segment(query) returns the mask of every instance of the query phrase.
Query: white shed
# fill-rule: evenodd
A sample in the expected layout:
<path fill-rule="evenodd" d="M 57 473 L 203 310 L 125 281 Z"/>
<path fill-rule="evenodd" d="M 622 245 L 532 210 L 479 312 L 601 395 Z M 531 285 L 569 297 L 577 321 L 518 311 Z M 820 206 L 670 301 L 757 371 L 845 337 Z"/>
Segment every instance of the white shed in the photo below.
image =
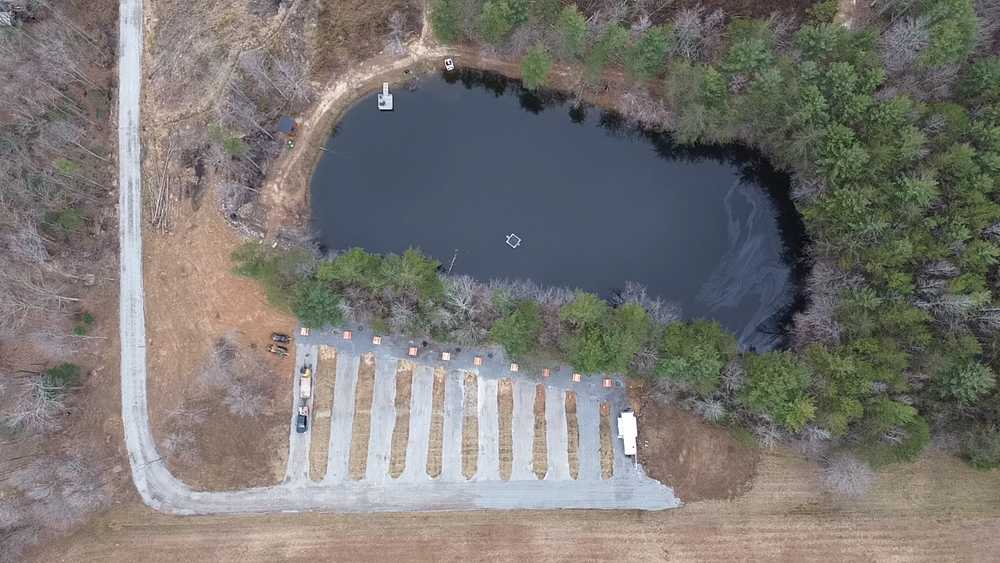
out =
<path fill-rule="evenodd" d="M 635 456 L 637 453 L 637 422 L 634 412 L 630 409 L 622 412 L 618 418 L 618 438 L 623 440 L 624 449 L 624 453 L 629 456 Z"/>

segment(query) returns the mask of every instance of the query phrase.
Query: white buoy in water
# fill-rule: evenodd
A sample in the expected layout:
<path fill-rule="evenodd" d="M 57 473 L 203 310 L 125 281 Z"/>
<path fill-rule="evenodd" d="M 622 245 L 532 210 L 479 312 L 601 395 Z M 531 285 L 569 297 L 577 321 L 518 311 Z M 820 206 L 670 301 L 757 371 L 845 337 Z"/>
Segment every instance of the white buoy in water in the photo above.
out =
<path fill-rule="evenodd" d="M 510 247 L 515 249 L 521 244 L 522 240 L 520 237 L 513 233 L 506 236 L 506 242 Z"/>

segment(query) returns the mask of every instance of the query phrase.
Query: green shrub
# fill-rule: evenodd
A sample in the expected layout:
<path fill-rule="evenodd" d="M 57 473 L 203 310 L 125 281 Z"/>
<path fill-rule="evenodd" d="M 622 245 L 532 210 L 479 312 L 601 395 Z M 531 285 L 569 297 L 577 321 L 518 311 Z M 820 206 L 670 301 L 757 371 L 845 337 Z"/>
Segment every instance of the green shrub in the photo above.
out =
<path fill-rule="evenodd" d="M 963 441 L 962 449 L 964 457 L 968 460 L 970 464 L 979 469 L 991 469 L 1000 467 L 1000 430 L 994 426 L 980 425 L 970 431 Z"/>
<path fill-rule="evenodd" d="M 43 225 L 49 229 L 64 235 L 77 232 L 83 225 L 84 221 L 84 216 L 80 209 L 73 207 L 67 207 L 57 211 L 51 211 L 46 213 L 43 219 Z"/>
<path fill-rule="evenodd" d="M 294 312 L 303 325 L 319 329 L 327 325 L 334 326 L 339 326 L 343 322 L 342 312 L 340 308 L 340 296 L 333 291 L 328 285 L 318 281 L 314 280 L 301 283 L 296 290 L 293 308 Z"/>
<path fill-rule="evenodd" d="M 996 384 L 996 376 L 989 367 L 978 362 L 966 362 L 944 372 L 939 378 L 937 382 L 942 398 L 955 400 L 959 404 L 966 407 L 971 406 L 982 396 L 992 390 Z"/>
<path fill-rule="evenodd" d="M 510 34 L 517 22 L 517 14 L 513 6 L 506 0 L 487 0 L 484 4 L 481 12 L 479 29 L 485 41 L 492 44 L 499 44 Z"/>
<path fill-rule="evenodd" d="M 560 318 L 568 327 L 562 346 L 574 368 L 581 372 L 625 372 L 634 356 L 651 337 L 653 325 L 646 311 L 639 304 L 629 303 L 612 310 L 606 302 L 595 295 L 584 292 L 577 292 L 575 299 L 560 310 Z"/>
<path fill-rule="evenodd" d="M 58 158 L 53 161 L 53 167 L 61 174 L 68 176 L 74 176 L 80 171 L 80 164 L 76 161 L 64 158 Z"/>
<path fill-rule="evenodd" d="M 527 8 L 528 18 L 533 24 L 550 25 L 554 24 L 559 17 L 562 6 L 560 0 L 533 0 Z"/>
<path fill-rule="evenodd" d="M 80 316 L 79 322 L 74 326 L 73 333 L 78 336 L 83 336 L 88 333 L 94 322 L 94 317 L 88 312 L 84 311 Z"/>
<path fill-rule="evenodd" d="M 762 355 L 748 355 L 745 360 L 745 368 L 748 381 L 748 388 L 743 400 L 750 408 L 767 414 L 784 427 L 794 432 L 800 431 L 815 414 L 813 400 L 807 393 L 811 375 L 794 354 L 787 352 L 770 352 Z"/>
<path fill-rule="evenodd" d="M 586 44 L 587 32 L 587 24 L 586 19 L 579 11 L 575 5 L 568 5 L 560 12 L 556 27 L 556 32 L 559 39 L 559 55 L 564 59 L 573 59 L 578 57 L 582 54 Z"/>
<path fill-rule="evenodd" d="M 653 324 L 644 308 L 636 303 L 627 303 L 612 310 L 610 315 L 605 324 L 603 336 L 607 353 L 606 363 L 602 366 L 602 371 L 617 373 L 624 373 L 635 355 L 652 336 Z"/>
<path fill-rule="evenodd" d="M 447 43 L 455 42 L 461 39 L 462 35 L 461 26 L 463 3 L 461 0 L 433 0 L 430 9 L 430 17 L 432 29 L 435 36 L 438 40 Z"/>
<path fill-rule="evenodd" d="M 807 11 L 808 16 L 811 21 L 818 23 L 831 23 L 838 12 L 839 8 L 839 0 L 823 0 L 810 7 Z"/>
<path fill-rule="evenodd" d="M 958 89 L 960 95 L 973 104 L 984 103 L 994 103 L 1000 100 L 1000 56 L 989 56 L 978 60 L 965 67 Z M 952 104 L 961 109 L 957 104 Z"/>
<path fill-rule="evenodd" d="M 47 369 L 43 376 L 45 379 L 47 387 L 54 387 L 65 388 L 73 386 L 78 383 L 81 372 L 81 367 L 75 364 L 64 362 L 54 367 Z"/>
<path fill-rule="evenodd" d="M 608 65 L 617 65 L 622 63 L 628 51 L 629 41 L 629 31 L 622 26 L 615 24 L 608 27 L 593 45 L 585 58 L 586 76 L 588 80 L 595 82 L 599 80 Z"/>
<path fill-rule="evenodd" d="M 726 331 L 716 321 L 696 320 L 689 323 L 676 323 L 666 326 L 660 348 L 660 358 L 657 366 L 656 373 L 687 385 L 699 394 L 705 396 L 710 395 L 718 389 L 722 369 L 736 355 L 737 345 L 736 338 Z"/>
<path fill-rule="evenodd" d="M 560 310 L 560 317 L 562 321 L 566 322 L 575 327 L 581 327 L 601 323 L 607 316 L 609 310 L 608 303 L 592 293 L 577 291 L 573 301 L 563 306 Z"/>
<path fill-rule="evenodd" d="M 271 249 L 249 241 L 234 250 L 231 257 L 235 264 L 234 270 L 236 274 L 255 279 L 262 283 L 269 302 L 287 310 L 291 309 L 297 287 L 300 283 L 309 278 L 315 265 L 315 258 L 305 250 L 298 249 L 287 251 Z"/>
<path fill-rule="evenodd" d="M 565 340 L 563 346 L 569 362 L 577 371 L 590 374 L 603 371 L 608 361 L 609 353 L 605 345 L 601 325 L 594 324 L 585 326 L 571 333 Z"/>
<path fill-rule="evenodd" d="M 631 49 L 626 60 L 626 68 L 633 77 L 640 80 L 648 80 L 657 76 L 663 68 L 666 62 L 666 56 L 672 46 L 672 38 L 668 29 L 662 26 L 655 26 L 646 30 Z"/>
<path fill-rule="evenodd" d="M 224 128 L 218 124 L 211 124 L 209 127 L 209 138 L 222 146 L 225 153 L 232 157 L 241 158 L 249 152 L 249 145 L 243 141 L 241 136 Z"/>
<path fill-rule="evenodd" d="M 534 301 L 523 300 L 518 301 L 513 311 L 494 323 L 490 333 L 491 338 L 503 346 L 510 357 L 519 358 L 534 351 L 537 346 L 542 327 L 541 307 Z"/>
<path fill-rule="evenodd" d="M 901 436 L 897 444 L 873 437 L 869 439 L 869 443 L 861 448 L 861 453 L 873 466 L 878 467 L 894 463 L 909 462 L 915 461 L 924 448 L 930 442 L 930 431 L 927 422 L 915 414 L 912 420 L 899 428 L 898 432 Z"/>
<path fill-rule="evenodd" d="M 529 50 L 522 59 L 521 69 L 524 87 L 533 90 L 538 88 L 544 85 L 547 79 L 552 66 L 552 59 L 541 45 L 537 45 Z"/>
<path fill-rule="evenodd" d="M 972 0 L 924 0 L 921 7 L 930 22 L 929 33 L 929 43 L 922 56 L 924 64 L 930 67 L 936 67 L 961 62 L 970 54 L 976 42 L 977 20 Z"/>
<path fill-rule="evenodd" d="M 338 255 L 332 260 L 324 261 L 318 266 L 316 275 L 319 280 L 326 282 L 333 282 L 345 285 L 357 285 L 371 289 L 380 289 L 389 281 L 382 278 L 380 258 L 356 247 Z"/>

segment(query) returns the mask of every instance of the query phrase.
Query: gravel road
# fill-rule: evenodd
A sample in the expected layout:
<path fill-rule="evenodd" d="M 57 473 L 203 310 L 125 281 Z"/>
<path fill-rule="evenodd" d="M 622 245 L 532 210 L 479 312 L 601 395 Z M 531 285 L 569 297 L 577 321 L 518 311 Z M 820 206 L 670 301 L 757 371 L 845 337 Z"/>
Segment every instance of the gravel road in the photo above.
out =
<path fill-rule="evenodd" d="M 308 470 L 307 435 L 293 436 L 287 481 L 277 486 L 226 492 L 195 492 L 168 472 L 152 436 L 148 411 L 145 319 L 142 268 L 142 185 L 140 129 L 140 95 L 143 48 L 143 0 L 121 0 L 119 27 L 119 224 L 120 246 L 120 325 L 122 416 L 133 481 L 145 504 L 155 509 L 176 514 L 248 513 L 310 511 L 339 511 L 348 512 L 507 509 L 600 508 L 660 510 L 681 505 L 672 490 L 651 479 L 613 479 L 605 481 L 551 481 L 389 482 L 351 481 L 339 483 L 313 482 L 305 478 Z M 400 68 L 442 53 L 426 48 L 421 40 L 409 54 L 392 65 Z M 373 68 L 358 80 L 363 82 L 386 70 Z"/>

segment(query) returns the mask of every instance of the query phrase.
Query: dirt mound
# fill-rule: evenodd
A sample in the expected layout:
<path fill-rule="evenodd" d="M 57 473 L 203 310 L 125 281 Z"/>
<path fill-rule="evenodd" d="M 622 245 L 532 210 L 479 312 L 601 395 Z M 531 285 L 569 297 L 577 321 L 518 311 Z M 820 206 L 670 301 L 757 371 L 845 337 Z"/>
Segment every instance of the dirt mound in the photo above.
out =
<path fill-rule="evenodd" d="M 738 442 L 727 428 L 708 424 L 696 417 L 676 407 L 659 404 L 651 400 L 645 400 L 637 410 L 639 433 L 639 459 L 649 476 L 674 488 L 676 494 L 685 502 L 709 499 L 730 499 L 745 493 L 751 487 L 759 459 L 759 451 Z"/>

